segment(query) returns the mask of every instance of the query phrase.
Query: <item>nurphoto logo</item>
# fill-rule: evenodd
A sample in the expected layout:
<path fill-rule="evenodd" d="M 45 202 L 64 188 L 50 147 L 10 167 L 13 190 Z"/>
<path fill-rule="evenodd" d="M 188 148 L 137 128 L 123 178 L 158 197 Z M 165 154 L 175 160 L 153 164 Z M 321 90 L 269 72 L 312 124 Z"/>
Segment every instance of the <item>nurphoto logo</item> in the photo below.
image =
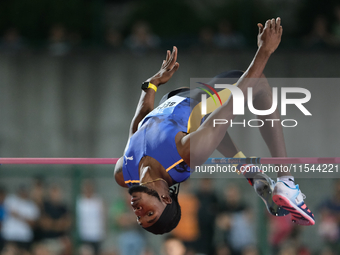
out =
<path fill-rule="evenodd" d="M 294 105 L 306 116 L 312 116 L 312 115 L 303 104 L 307 103 L 311 99 L 311 95 L 310 91 L 304 88 L 290 87 L 281 87 L 281 115 L 284 116 L 287 114 L 287 105 Z M 234 85 L 226 84 L 215 84 L 214 87 L 204 83 L 199 83 L 210 89 L 217 96 L 222 106 L 222 102 L 215 88 L 220 89 L 226 89 L 230 90 L 233 100 L 233 115 L 245 115 L 245 100 L 244 95 L 241 89 Z M 272 104 L 270 108 L 266 110 L 255 109 L 253 102 L 253 92 L 252 87 L 247 87 L 247 104 L 249 111 L 255 115 L 262 116 L 269 115 L 276 111 L 278 104 L 278 88 L 274 87 L 272 89 Z M 285 119 L 281 121 L 280 119 L 265 119 L 265 121 L 271 122 L 273 127 L 275 122 L 281 122 L 282 127 L 294 127 L 299 123 L 294 119 Z M 232 120 L 220 119 L 214 119 L 214 126 L 222 124 L 227 124 L 230 120 L 230 125 L 231 127 L 236 124 L 246 126 L 246 122 L 245 118 L 242 122 L 233 122 Z M 207 114 L 207 94 L 201 94 L 201 114 L 203 115 Z M 247 121 L 248 127 L 260 127 L 264 125 L 264 121 L 260 119 L 252 119 Z M 288 93 L 302 94 L 303 98 L 288 98 Z M 208 90 L 201 88 L 199 88 L 207 93 L 213 100 L 216 105 L 217 105 L 213 95 Z M 258 124 L 252 124 L 256 122 Z"/>

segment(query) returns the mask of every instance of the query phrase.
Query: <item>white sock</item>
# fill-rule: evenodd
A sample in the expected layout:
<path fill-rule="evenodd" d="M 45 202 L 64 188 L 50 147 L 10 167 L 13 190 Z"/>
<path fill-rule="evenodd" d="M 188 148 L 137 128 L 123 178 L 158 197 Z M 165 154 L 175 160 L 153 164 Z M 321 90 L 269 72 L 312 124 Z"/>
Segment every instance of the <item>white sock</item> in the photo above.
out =
<path fill-rule="evenodd" d="M 279 177 L 278 176 L 277 181 L 281 181 L 288 185 L 291 188 L 295 188 L 295 186 L 294 177 L 292 176 L 281 176 L 283 177 Z"/>

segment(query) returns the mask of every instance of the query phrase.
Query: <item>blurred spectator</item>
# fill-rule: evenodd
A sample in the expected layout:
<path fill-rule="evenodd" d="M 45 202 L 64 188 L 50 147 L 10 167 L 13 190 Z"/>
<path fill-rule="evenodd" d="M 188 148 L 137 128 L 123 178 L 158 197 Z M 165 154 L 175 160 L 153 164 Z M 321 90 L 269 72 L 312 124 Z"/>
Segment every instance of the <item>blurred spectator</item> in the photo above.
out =
<path fill-rule="evenodd" d="M 247 210 L 247 208 L 241 199 L 241 195 L 239 189 L 235 184 L 230 184 L 224 191 L 224 200 L 220 202 L 219 209 L 219 213 L 216 219 L 217 231 L 221 233 L 222 240 L 218 240 L 218 242 L 227 246 L 231 248 L 233 254 L 239 254 L 244 246 L 248 245 L 253 243 L 253 239 L 249 235 L 253 234 L 253 225 L 251 221 L 251 211 Z M 243 243 L 238 242 L 239 235 L 245 236 L 242 241 Z M 251 224 L 248 227 L 247 224 Z"/>
<path fill-rule="evenodd" d="M 106 31 L 106 35 L 105 37 L 106 41 L 106 45 L 108 48 L 113 50 L 121 48 L 123 43 L 123 37 L 120 31 L 116 29 L 112 28 L 110 28 Z"/>
<path fill-rule="evenodd" d="M 298 225 L 294 225 L 294 227 L 289 239 L 281 245 L 278 254 L 287 254 L 306 255 L 311 255 L 311 253 L 309 249 L 303 244 L 301 240 L 302 238 L 302 233 L 303 227 Z"/>
<path fill-rule="evenodd" d="M 294 226 L 292 222 L 291 221 L 291 216 L 289 215 L 281 217 L 276 217 L 268 214 L 270 225 L 270 235 L 269 233 L 270 238 L 270 242 L 276 254 L 281 245 L 287 241 L 290 238 L 293 231 Z"/>
<path fill-rule="evenodd" d="M 173 235 L 183 241 L 188 251 L 192 251 L 192 250 L 196 251 L 197 247 L 197 241 L 199 236 L 198 213 L 200 203 L 198 199 L 195 194 L 191 191 L 190 186 L 190 182 L 186 181 L 188 182 L 181 183 L 179 196 L 178 197 L 178 201 L 181 206 L 181 219 L 178 225 L 172 232 Z"/>
<path fill-rule="evenodd" d="M 228 20 L 224 19 L 223 19 L 219 22 L 218 27 L 218 32 L 214 39 L 215 45 L 220 48 L 223 49 L 230 49 L 241 48 L 245 46 L 245 40 L 243 36 L 239 33 L 234 31 L 232 25 Z"/>
<path fill-rule="evenodd" d="M 131 198 L 129 194 L 125 191 L 123 195 L 111 205 L 109 215 L 115 229 L 118 233 L 118 247 L 121 255 L 141 255 L 144 253 L 146 246 L 143 230 L 140 227 L 136 222 L 136 216 L 131 209 Z"/>
<path fill-rule="evenodd" d="M 0 50 L 11 54 L 19 52 L 24 49 L 24 43 L 22 38 L 19 32 L 16 28 L 12 27 L 13 28 L 9 28 L 5 33 L 0 43 Z"/>
<path fill-rule="evenodd" d="M 32 254 L 35 255 L 55 255 L 55 253 L 51 253 L 49 249 L 43 244 L 42 243 L 38 243 L 34 245 L 32 250 Z"/>
<path fill-rule="evenodd" d="M 147 248 L 144 252 L 143 255 L 155 255 L 155 254 L 151 249 Z"/>
<path fill-rule="evenodd" d="M 11 243 L 7 243 L 2 252 L 1 255 L 30 255 L 30 253 L 28 251 L 20 250 L 15 244 Z"/>
<path fill-rule="evenodd" d="M 335 183 L 332 197 L 324 199 L 324 201 L 320 207 L 320 222 L 318 230 L 319 234 L 326 243 L 328 245 L 332 248 L 335 253 L 340 253 L 340 181 L 338 178 Z"/>
<path fill-rule="evenodd" d="M 38 207 L 42 208 L 43 206 L 45 190 L 44 187 L 44 180 L 42 176 L 36 176 L 33 181 L 33 185 L 31 189 L 31 197 Z"/>
<path fill-rule="evenodd" d="M 304 40 L 305 44 L 306 47 L 314 49 L 315 48 L 323 48 L 328 47 L 332 45 L 332 37 L 328 30 L 328 21 L 325 16 L 321 15 L 319 15 L 314 19 L 313 24 L 312 31 L 307 36 Z"/>
<path fill-rule="evenodd" d="M 298 252 L 296 246 L 292 243 L 288 242 L 281 246 L 281 247 L 278 253 L 278 255 L 298 255 Z"/>
<path fill-rule="evenodd" d="M 213 183 L 212 179 L 202 179 L 199 186 L 199 189 L 196 194 L 198 200 L 199 200 L 200 204 L 198 212 L 198 217 L 199 231 L 200 235 L 197 244 L 197 250 L 202 253 L 209 255 L 214 255 L 214 249 L 213 245 L 215 226 L 215 219 L 217 214 L 218 204 L 218 200 L 214 190 Z"/>
<path fill-rule="evenodd" d="M 41 215 L 43 210 L 43 204 L 45 196 L 44 180 L 42 176 L 36 176 L 33 181 L 33 185 L 31 189 L 31 198 L 35 203 L 38 207 L 39 211 L 40 216 Z M 39 242 L 42 238 L 42 236 L 40 224 L 35 224 L 33 229 L 34 235 L 34 242 Z"/>
<path fill-rule="evenodd" d="M 256 243 L 255 233 L 254 218 L 253 212 L 249 208 L 241 212 L 235 213 L 231 217 L 230 238 L 230 246 L 233 252 L 232 254 L 242 254 L 243 250 L 244 250 L 250 246 L 255 245 Z"/>
<path fill-rule="evenodd" d="M 49 42 L 48 49 L 50 54 L 54 56 L 59 56 L 66 55 L 70 50 L 70 46 L 66 39 L 66 34 L 65 27 L 59 24 L 55 24 L 50 30 Z"/>
<path fill-rule="evenodd" d="M 297 227 L 296 235 L 298 236 L 293 236 L 291 240 L 289 241 L 288 241 L 282 245 L 278 253 L 280 255 L 310 255 L 312 254 L 309 250 L 308 248 L 301 244 L 300 240 L 300 236 L 301 232 L 300 232 Z"/>
<path fill-rule="evenodd" d="M 33 201 L 31 201 L 29 197 L 29 193 L 27 187 L 21 186 L 18 190 L 16 195 L 8 195 L 5 200 L 4 205 L 5 205 L 6 215 L 3 222 L 2 233 L 4 239 L 7 244 L 11 243 L 18 247 L 19 251 L 23 253 L 30 249 L 33 238 L 33 232 L 32 228 L 36 222 L 39 216 L 39 210 Z"/>
<path fill-rule="evenodd" d="M 248 245 L 250 246 L 245 247 L 242 252 L 242 255 L 259 255 L 259 252 L 256 246 L 252 245 Z"/>
<path fill-rule="evenodd" d="M 104 203 L 102 198 L 95 194 L 95 190 L 94 185 L 90 180 L 84 180 L 82 184 L 82 193 L 81 197 L 77 201 L 76 209 L 76 213 L 78 224 L 78 228 L 80 239 L 82 244 L 88 245 L 92 247 L 95 255 L 99 255 L 101 247 L 101 243 L 105 237 L 105 208 Z"/>
<path fill-rule="evenodd" d="M 218 245 L 216 249 L 216 255 L 231 255 L 231 253 L 230 248 L 226 245 L 222 244 L 224 245 Z"/>
<path fill-rule="evenodd" d="M 6 192 L 4 188 L 2 187 L 0 187 L 0 252 L 2 251 L 4 243 L 1 232 L 3 222 L 5 215 L 5 210 L 4 203 L 6 195 Z"/>
<path fill-rule="evenodd" d="M 330 247 L 326 246 L 327 247 L 323 247 L 319 254 L 320 255 L 336 255 L 332 250 Z"/>
<path fill-rule="evenodd" d="M 229 184 L 224 191 L 224 195 L 223 199 L 224 200 L 219 203 L 219 212 L 222 213 L 228 213 L 228 214 L 240 212 L 245 211 L 246 207 L 245 203 L 242 201 L 240 192 L 238 186 L 237 186 L 233 184 Z"/>
<path fill-rule="evenodd" d="M 185 255 L 186 253 L 186 249 L 182 241 L 174 236 L 170 235 L 166 237 L 162 245 L 162 255 Z"/>
<path fill-rule="evenodd" d="M 42 214 L 39 222 L 40 222 L 42 238 L 42 242 L 53 254 L 58 255 L 62 254 L 65 255 L 71 255 L 71 242 L 68 236 L 68 232 L 70 231 L 71 223 L 71 216 L 69 210 L 63 201 L 62 196 L 62 192 L 60 188 L 53 183 L 49 189 L 49 194 L 48 199 L 44 201 L 43 206 Z"/>
<path fill-rule="evenodd" d="M 142 54 L 148 51 L 159 47 L 160 43 L 160 38 L 152 33 L 149 24 L 143 21 L 138 21 L 133 25 L 131 35 L 127 38 L 125 42 L 128 48 L 137 54 Z"/>
<path fill-rule="evenodd" d="M 87 245 L 88 244 L 84 244 L 80 246 L 79 249 L 79 255 L 95 255 L 95 252 L 93 246 Z"/>

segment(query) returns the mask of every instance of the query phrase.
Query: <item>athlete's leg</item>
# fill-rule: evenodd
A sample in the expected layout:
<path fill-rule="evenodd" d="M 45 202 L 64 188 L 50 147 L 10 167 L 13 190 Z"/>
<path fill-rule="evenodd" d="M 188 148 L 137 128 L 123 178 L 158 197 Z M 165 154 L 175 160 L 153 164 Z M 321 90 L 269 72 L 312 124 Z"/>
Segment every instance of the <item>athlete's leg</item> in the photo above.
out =
<path fill-rule="evenodd" d="M 209 116 L 196 131 L 190 134 L 190 165 L 200 165 L 204 163 L 209 157 L 221 142 L 225 135 L 230 124 L 229 120 L 234 119 L 233 110 L 233 98 L 229 97 L 225 103 L 214 111 Z M 261 90 L 256 88 L 258 85 L 258 80 L 253 79 L 252 81 L 246 82 L 239 82 L 239 88 L 243 91 L 245 99 L 247 96 L 247 87 L 254 87 L 254 97 L 255 99 Z M 224 119 L 228 120 L 228 123 L 221 125 L 215 125 L 214 122 L 215 119 Z"/>
<path fill-rule="evenodd" d="M 238 70 L 229 70 L 231 71 L 226 71 L 221 73 L 217 75 L 211 80 L 207 83 L 212 86 L 221 79 L 227 78 L 228 79 L 228 83 L 232 84 L 236 83 L 239 79 L 244 73 L 244 71 Z"/>
<path fill-rule="evenodd" d="M 278 172 L 278 183 L 276 184 L 267 176 L 263 174 L 255 175 L 253 183 L 255 190 L 262 199 L 267 207 L 268 211 L 273 214 L 278 216 L 287 215 L 290 211 L 292 221 L 293 221 L 301 225 L 315 225 L 314 215 L 308 208 L 304 201 L 304 197 L 298 185 L 295 185 L 294 180 L 290 172 L 283 172 Z M 285 157 L 287 156 L 282 127 L 279 122 L 274 122 L 273 127 L 271 122 L 265 121 L 265 119 L 281 119 L 277 110 L 271 114 L 266 116 L 257 116 L 257 118 L 262 120 L 264 124 L 260 129 L 261 134 L 267 145 L 272 156 L 275 157 Z M 272 91 L 267 79 L 263 78 L 253 87 L 254 93 L 253 104 L 256 109 L 261 110 L 269 109 L 272 105 Z M 238 150 L 226 131 L 226 135 L 217 148 L 226 156 L 229 157 Z M 281 207 L 276 207 L 275 203 L 280 206 Z"/>
<path fill-rule="evenodd" d="M 200 165 L 206 161 L 222 140 L 231 122 L 221 125 L 215 126 L 214 119 L 234 119 L 233 110 L 233 98 L 231 97 L 220 107 L 212 113 L 196 131 L 180 138 L 180 142 L 177 148 L 179 153 L 187 164 L 193 167 L 196 165 Z M 270 56 L 276 49 L 281 42 L 282 28 L 280 25 L 281 20 L 279 18 L 266 21 L 265 27 L 258 23 L 259 30 L 258 41 L 258 49 L 252 61 L 247 69 L 238 81 L 237 84 L 238 88 L 243 92 L 244 97 L 247 98 L 247 89 L 251 87 L 255 87 L 258 82 L 258 78 L 260 78 Z"/>
<path fill-rule="evenodd" d="M 265 119 L 272 119 L 279 120 L 280 118 L 279 112 L 276 109 L 272 114 L 264 116 L 260 115 L 256 118 L 262 120 L 264 124 L 263 126 L 259 128 L 262 136 L 267 145 L 272 157 L 285 157 L 287 156 L 285 143 L 283 133 L 282 127 L 278 121 L 270 122 Z M 263 74 L 262 78 L 259 80 L 257 85 L 253 88 L 254 92 L 253 104 L 255 108 L 259 110 L 265 110 L 271 108 L 272 104 L 272 90 L 265 76 Z M 231 140 L 231 139 L 227 133 L 225 134 L 229 137 L 223 139 L 217 148 L 224 156 L 228 157 L 232 157 L 238 153 L 239 151 Z M 229 71 L 216 76 L 216 78 L 235 78 L 242 75 L 244 73 L 241 71 Z M 278 176 L 291 175 L 289 172 L 282 172 L 284 171 L 278 173 Z M 211 84 L 215 84 L 213 83 L 218 81 L 214 79 Z"/>
<path fill-rule="evenodd" d="M 271 199 L 266 199 L 266 196 L 261 196 L 263 189 L 262 181 L 255 179 L 254 186 L 255 189 L 265 202 L 270 211 L 272 207 L 275 212 L 276 207 L 270 202 L 273 201 L 280 206 L 277 214 L 286 215 L 288 210 L 291 214 L 291 220 L 301 225 L 315 225 L 314 215 L 308 208 L 304 201 L 305 197 L 300 190 L 298 185 L 295 185 L 294 178 L 290 172 L 280 171 L 282 172 L 278 172 L 278 181 L 272 191 Z M 260 129 L 261 134 L 267 145 L 272 156 L 273 157 L 285 157 L 287 156 L 282 127 L 278 120 L 272 128 L 272 122 L 265 121 L 265 119 L 281 119 L 277 110 L 271 114 L 266 116 L 257 116 L 257 118 L 262 120 L 265 124 Z M 254 90 L 258 90 L 254 99 L 253 104 L 256 109 L 261 110 L 269 109 L 272 105 L 272 91 L 267 79 L 261 79 Z"/>
<path fill-rule="evenodd" d="M 263 126 L 259 128 L 262 136 L 270 152 L 272 157 L 287 157 L 286 147 L 284 139 L 282 125 L 281 127 L 280 121 L 265 121 L 271 119 L 280 120 L 280 116 L 278 110 L 275 110 L 273 113 L 265 116 L 258 115 L 257 118 L 262 120 L 264 124 Z M 272 105 L 272 90 L 267 80 L 263 75 L 263 79 L 261 79 L 254 90 L 256 95 L 253 99 L 253 104 L 256 109 L 260 110 L 264 110 L 269 109 Z"/>
<path fill-rule="evenodd" d="M 225 157 L 230 158 L 235 156 L 240 150 L 238 149 L 236 145 L 231 138 L 228 132 L 226 132 L 226 133 L 219 145 L 217 146 L 217 150 Z"/>
<path fill-rule="evenodd" d="M 217 146 L 213 143 L 220 144 L 228 127 L 229 127 L 230 120 L 234 118 L 232 111 L 232 98 L 228 98 L 230 99 L 213 112 L 201 126 L 197 131 L 203 131 L 200 133 L 205 133 L 210 140 L 212 141 L 208 144 L 212 145 L 209 149 L 205 146 L 210 156 Z M 280 119 L 279 113 L 276 109 L 272 114 L 264 116 L 257 116 L 257 118 L 262 120 L 264 124 L 260 129 L 261 134 L 267 145 L 270 152 L 273 157 L 287 157 L 285 142 L 284 140 L 282 127 L 278 121 L 273 122 L 264 120 L 269 119 Z M 253 85 L 253 104 L 256 109 L 261 110 L 266 110 L 272 107 L 272 90 L 265 76 L 262 73 L 261 79 L 258 79 L 255 85 Z M 224 119 L 228 120 L 228 123 L 221 125 L 214 125 L 214 119 Z M 194 141 L 191 136 L 191 143 L 197 144 L 201 139 L 200 137 L 198 141 Z M 244 97 L 246 100 L 247 96 L 247 90 L 245 90 Z M 279 176 L 284 175 L 290 175 L 284 172 L 279 174 Z M 242 71 L 232 71 L 236 74 Z M 219 80 L 213 80 L 212 85 Z M 225 78 L 221 74 L 218 78 Z M 191 150 L 191 157 L 195 155 Z M 197 133 L 192 136 L 198 137 Z M 196 148 L 191 145 L 191 149 Z M 194 162 L 193 157 L 190 162 Z M 204 141 L 205 137 L 201 137 Z M 200 154 L 200 158 L 204 155 Z M 210 132 L 212 134 L 206 134 Z"/>
<path fill-rule="evenodd" d="M 267 145 L 272 157 L 285 157 L 287 156 L 283 133 L 282 126 L 276 122 L 269 122 L 265 119 L 280 119 L 279 113 L 276 109 L 272 114 L 264 116 L 257 116 L 257 118 L 262 120 L 264 124 L 260 129 L 260 132 Z M 259 79 L 257 85 L 253 89 L 253 104 L 256 109 L 261 110 L 265 110 L 271 108 L 272 104 L 272 90 L 265 76 L 262 73 L 261 79 Z M 228 157 L 232 157 L 238 153 L 239 151 L 226 131 L 226 137 L 220 143 L 217 148 L 224 156 Z M 214 77 L 209 83 L 212 86 L 220 81 L 221 78 L 228 78 L 228 83 L 236 83 L 239 78 L 243 75 L 244 71 L 235 70 L 224 72 Z"/>
<path fill-rule="evenodd" d="M 282 172 L 278 172 L 278 181 L 273 190 L 273 201 L 285 210 L 291 211 L 291 216 L 293 221 L 301 225 L 315 225 L 314 215 L 308 208 L 304 202 L 305 197 L 302 193 L 298 185 L 295 185 L 294 178 L 290 172 L 280 171 Z M 269 149 L 272 157 L 287 157 L 282 127 L 279 123 L 273 127 L 271 127 L 272 123 L 264 120 L 267 119 L 280 119 L 279 113 L 276 111 L 268 116 L 258 116 L 258 118 L 263 120 L 265 124 L 260 129 L 261 134 Z M 260 90 L 254 99 L 254 107 L 260 110 L 268 109 L 271 107 L 272 103 L 271 89 L 266 79 L 261 79 L 256 88 Z"/>
<path fill-rule="evenodd" d="M 268 212 L 275 216 L 283 216 L 289 214 L 289 212 L 275 204 L 272 198 L 273 190 L 274 192 L 275 182 L 270 177 L 265 174 L 257 167 L 253 165 L 238 165 L 237 168 L 254 188 L 256 192 L 264 202 L 267 208 Z M 265 128 L 261 130 L 261 133 L 268 146 L 269 150 L 271 151 L 273 156 L 277 154 L 283 157 L 286 153 L 281 125 L 276 125 L 277 127 L 266 126 Z M 253 102 L 255 108 L 261 110 L 270 109 L 272 102 L 271 89 L 267 80 L 263 78 L 256 87 L 257 93 L 256 91 L 257 96 L 255 97 L 256 101 Z M 220 144 L 217 146 L 217 150 L 225 157 L 244 157 L 244 155 L 237 147 L 231 138 L 227 131 Z M 259 119 L 272 118 L 279 118 L 277 113 L 270 116 L 258 116 Z M 273 139 L 272 137 L 276 134 L 279 135 Z M 270 139 L 272 139 L 272 143 Z"/>
<path fill-rule="evenodd" d="M 275 186 L 275 182 L 271 178 L 261 171 L 261 169 L 254 165 L 249 164 L 245 165 L 237 165 L 236 167 L 243 175 L 248 181 L 250 185 L 254 187 L 254 189 L 257 194 L 263 201 L 269 213 L 275 216 L 284 216 L 290 213 L 289 212 L 276 204 L 273 200 L 272 196 Z M 223 155 L 228 158 L 233 157 L 244 157 L 244 155 L 237 147 L 230 137 L 227 131 L 226 134 L 221 142 L 217 148 L 218 151 Z M 242 169 L 242 168 L 246 167 L 246 170 Z"/>

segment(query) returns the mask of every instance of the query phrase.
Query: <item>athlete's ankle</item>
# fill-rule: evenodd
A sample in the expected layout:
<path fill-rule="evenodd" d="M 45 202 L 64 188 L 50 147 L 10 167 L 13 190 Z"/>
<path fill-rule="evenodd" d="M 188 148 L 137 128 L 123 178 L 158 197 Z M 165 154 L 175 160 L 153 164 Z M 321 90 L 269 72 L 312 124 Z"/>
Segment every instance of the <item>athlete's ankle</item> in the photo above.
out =
<path fill-rule="evenodd" d="M 262 173 L 263 171 L 258 167 L 252 164 L 240 164 L 236 166 L 239 173 L 243 174 L 243 175 L 248 181 L 251 186 L 253 186 L 254 178 L 258 173 Z"/>
<path fill-rule="evenodd" d="M 243 174 L 243 175 L 248 181 L 251 186 L 253 186 L 253 180 L 254 176 L 258 173 L 262 173 L 262 170 L 258 167 L 252 164 L 235 164 L 234 166 L 236 167 L 239 174 Z M 240 151 L 233 157 L 236 158 L 246 158 L 242 151 Z"/>

